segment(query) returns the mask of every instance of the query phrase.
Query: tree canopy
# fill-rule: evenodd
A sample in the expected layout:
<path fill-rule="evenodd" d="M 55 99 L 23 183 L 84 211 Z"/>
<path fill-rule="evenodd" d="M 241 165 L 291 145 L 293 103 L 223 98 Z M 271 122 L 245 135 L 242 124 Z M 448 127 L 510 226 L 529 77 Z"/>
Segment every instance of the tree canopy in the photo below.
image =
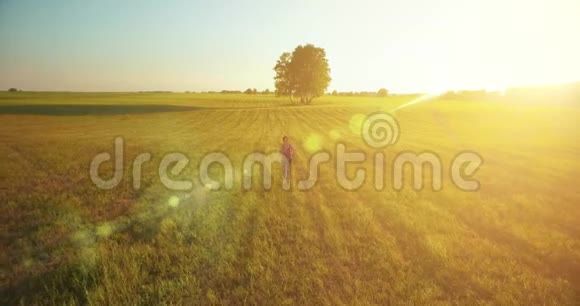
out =
<path fill-rule="evenodd" d="M 379 97 L 386 97 L 388 94 L 388 90 L 384 88 L 382 88 L 378 90 L 377 95 Z"/>
<path fill-rule="evenodd" d="M 245 90 L 244 93 L 250 95 L 255 95 L 259 92 L 256 91 L 258 90 L 256 89 L 249 88 Z"/>
<path fill-rule="evenodd" d="M 274 68 L 276 73 L 275 80 L 276 95 L 281 96 L 289 96 L 293 102 L 293 98 L 299 98 L 301 103 L 306 104 L 310 104 L 314 98 L 318 97 L 324 94 L 331 81 L 330 70 L 324 49 L 315 46 L 311 44 L 297 46 L 292 53 L 286 52 L 281 55 Z"/>

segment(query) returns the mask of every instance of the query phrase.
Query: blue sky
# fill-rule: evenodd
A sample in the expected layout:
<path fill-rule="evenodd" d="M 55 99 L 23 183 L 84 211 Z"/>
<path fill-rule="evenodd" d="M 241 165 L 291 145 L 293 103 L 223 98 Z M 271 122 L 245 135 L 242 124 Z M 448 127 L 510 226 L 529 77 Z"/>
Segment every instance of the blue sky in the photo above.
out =
<path fill-rule="evenodd" d="M 0 88 L 16 87 L 31 90 L 124 91 L 144 90 L 205 91 L 209 90 L 257 88 L 273 88 L 273 67 L 280 54 L 300 44 L 311 43 L 326 49 L 333 79 L 329 90 L 376 90 L 381 87 L 400 92 L 430 92 L 448 89 L 473 88 L 500 88 L 517 85 L 580 81 L 580 45 L 577 32 L 580 27 L 580 0 L 527 1 L 509 0 L 472 1 L 468 0 L 346 1 L 57 1 L 0 0 Z"/>

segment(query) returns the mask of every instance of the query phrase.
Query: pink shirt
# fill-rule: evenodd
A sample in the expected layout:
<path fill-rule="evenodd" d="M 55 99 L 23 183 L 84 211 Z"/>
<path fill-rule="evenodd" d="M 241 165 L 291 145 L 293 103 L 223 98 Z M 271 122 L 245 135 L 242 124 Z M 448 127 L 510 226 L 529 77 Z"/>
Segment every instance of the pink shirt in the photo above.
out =
<path fill-rule="evenodd" d="M 281 149 L 281 153 L 290 161 L 292 160 L 294 152 L 294 150 L 291 144 L 287 143 L 288 144 L 282 144 Z"/>

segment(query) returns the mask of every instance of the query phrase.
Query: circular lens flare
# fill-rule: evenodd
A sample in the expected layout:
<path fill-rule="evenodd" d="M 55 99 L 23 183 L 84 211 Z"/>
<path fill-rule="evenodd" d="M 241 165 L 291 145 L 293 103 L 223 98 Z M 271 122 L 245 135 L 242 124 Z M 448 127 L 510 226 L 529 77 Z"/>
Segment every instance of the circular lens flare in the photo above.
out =
<path fill-rule="evenodd" d="M 176 196 L 171 196 L 168 201 L 168 205 L 171 207 L 177 207 L 179 205 L 180 199 Z"/>
<path fill-rule="evenodd" d="M 322 142 L 320 135 L 314 134 L 310 134 L 307 138 L 304 143 L 304 147 L 309 153 L 313 153 L 321 150 L 322 146 L 321 144 Z"/>

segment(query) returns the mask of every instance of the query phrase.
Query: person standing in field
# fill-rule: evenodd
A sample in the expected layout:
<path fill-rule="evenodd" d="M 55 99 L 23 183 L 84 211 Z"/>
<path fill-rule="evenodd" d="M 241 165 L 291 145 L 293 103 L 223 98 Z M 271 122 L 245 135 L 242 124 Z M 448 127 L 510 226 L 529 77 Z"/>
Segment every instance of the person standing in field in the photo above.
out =
<path fill-rule="evenodd" d="M 294 154 L 294 150 L 293 146 L 289 143 L 289 139 L 288 136 L 284 136 L 283 139 L 283 143 L 281 147 L 281 153 L 284 157 L 282 160 L 283 174 L 283 178 L 285 182 L 290 178 L 292 161 Z"/>

